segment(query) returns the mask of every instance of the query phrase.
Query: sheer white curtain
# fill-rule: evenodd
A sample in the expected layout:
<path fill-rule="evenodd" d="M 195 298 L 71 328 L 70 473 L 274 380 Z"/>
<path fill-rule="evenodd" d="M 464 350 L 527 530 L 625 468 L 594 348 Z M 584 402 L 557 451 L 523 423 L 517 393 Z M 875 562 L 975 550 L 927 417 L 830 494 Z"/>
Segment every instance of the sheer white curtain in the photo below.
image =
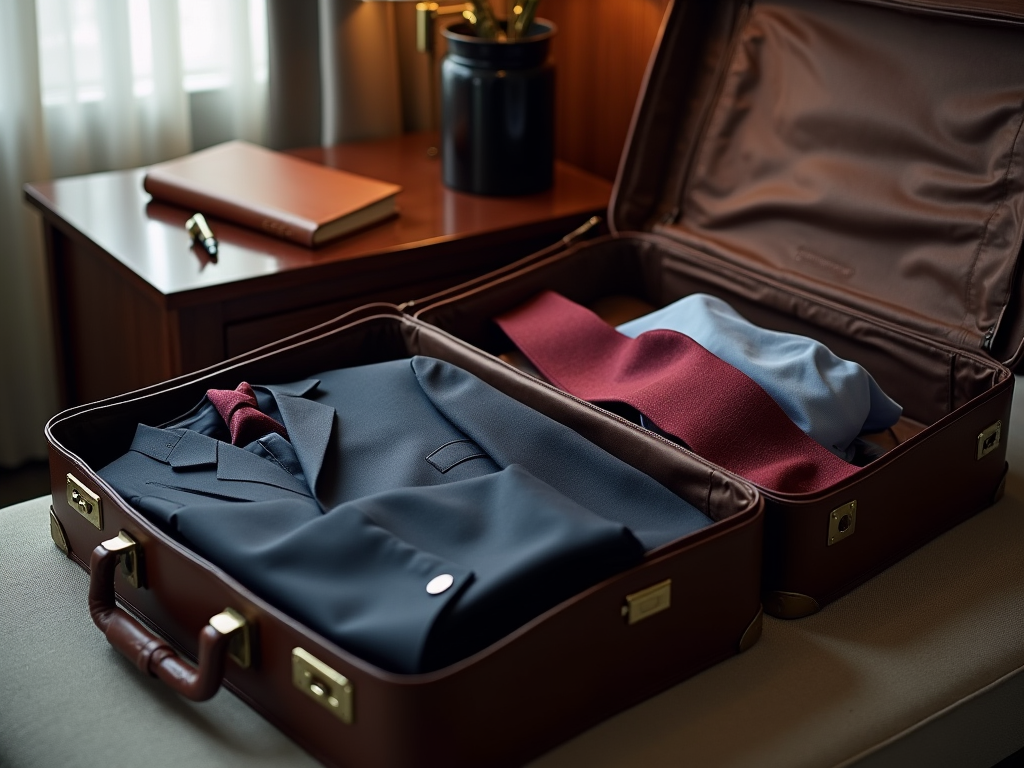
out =
<path fill-rule="evenodd" d="M 261 142 L 266 132 L 267 57 L 265 0 L 0 0 L 0 339 L 0 466 L 10 467 L 45 455 L 42 426 L 57 407 L 50 319 L 38 223 L 22 201 L 22 185 L 27 181 L 142 165 L 180 155 L 195 148 L 194 134 L 202 123 L 190 111 L 200 101 L 208 112 L 205 122 L 217 125 L 206 133 L 219 139 L 239 137 Z"/>
<path fill-rule="evenodd" d="M 24 182 L 146 165 L 234 137 L 266 144 L 271 112 L 276 128 L 271 144 L 281 147 L 366 139 L 426 128 L 430 117 L 423 96 L 432 76 L 415 49 L 415 24 L 412 4 L 366 3 L 356 0 L 0 0 L 0 429 L 0 468 L 46 456 L 42 425 L 58 409 L 48 297 L 37 216 L 22 201 Z M 268 37 L 277 53 L 275 62 L 268 55 Z"/>
<path fill-rule="evenodd" d="M 397 135 L 403 131 L 422 131 L 430 127 L 431 60 L 416 50 L 415 3 L 367 2 L 360 0 L 267 0 L 270 61 L 270 123 L 268 139 L 270 146 L 280 149 L 321 143 L 325 145 Z"/>
<path fill-rule="evenodd" d="M 322 139 L 324 145 L 401 133 L 403 125 L 398 36 L 395 5 L 391 3 L 363 2 L 356 0 L 319 0 Z"/>
<path fill-rule="evenodd" d="M 50 169 L 42 138 L 44 121 L 39 95 L 39 72 L 36 51 L 36 16 L 31 0 L 1 0 L 0 5 L 0 363 L 0 466 L 14 466 L 29 458 L 44 456 L 42 426 L 55 409 L 56 393 L 46 288 L 39 223 L 22 203 L 21 184 L 27 180 L 46 177 Z"/>

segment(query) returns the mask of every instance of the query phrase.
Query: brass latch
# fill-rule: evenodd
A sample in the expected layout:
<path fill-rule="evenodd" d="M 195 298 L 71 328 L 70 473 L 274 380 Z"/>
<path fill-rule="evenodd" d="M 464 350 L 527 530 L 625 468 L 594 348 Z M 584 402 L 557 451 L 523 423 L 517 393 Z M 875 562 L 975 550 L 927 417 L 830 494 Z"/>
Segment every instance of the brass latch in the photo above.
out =
<path fill-rule="evenodd" d="M 976 458 L 979 460 L 999 447 L 1001 435 L 1001 421 L 997 421 L 981 432 L 977 438 L 977 451 Z"/>
<path fill-rule="evenodd" d="M 68 504 L 94 525 L 98 529 L 102 530 L 103 526 L 102 510 L 100 497 L 91 491 L 69 472 L 66 476 L 66 496 Z"/>
<path fill-rule="evenodd" d="M 353 687 L 348 679 L 303 649 L 297 647 L 292 650 L 292 681 L 297 688 L 330 711 L 344 723 L 349 724 L 353 723 Z"/>
<path fill-rule="evenodd" d="M 212 617 L 208 622 L 221 634 L 230 636 L 228 651 L 229 656 L 242 668 L 248 668 L 252 660 L 252 650 L 250 625 L 240 613 L 230 608 L 225 608 L 222 612 Z"/>
<path fill-rule="evenodd" d="M 118 552 L 122 575 L 132 587 L 139 588 L 144 586 L 142 554 L 142 549 L 133 538 L 124 531 L 120 531 L 117 537 L 101 543 L 110 552 Z"/>
<path fill-rule="evenodd" d="M 855 533 L 857 501 L 855 500 L 833 510 L 829 515 L 828 547 Z"/>
<path fill-rule="evenodd" d="M 627 618 L 627 622 L 631 625 L 667 609 L 671 606 L 671 579 L 667 579 L 648 588 L 626 596 L 626 601 L 621 610 L 622 615 Z"/>

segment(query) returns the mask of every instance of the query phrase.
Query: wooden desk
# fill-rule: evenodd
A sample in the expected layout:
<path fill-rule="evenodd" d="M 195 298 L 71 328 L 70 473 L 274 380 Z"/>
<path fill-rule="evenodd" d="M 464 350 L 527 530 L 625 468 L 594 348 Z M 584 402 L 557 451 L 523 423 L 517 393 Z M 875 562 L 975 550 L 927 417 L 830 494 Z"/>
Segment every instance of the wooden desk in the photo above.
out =
<path fill-rule="evenodd" d="M 400 216 L 313 250 L 210 218 L 221 245 L 216 264 L 191 245 L 183 224 L 192 211 L 152 201 L 142 188 L 143 169 L 103 173 L 26 185 L 25 198 L 42 212 L 64 406 L 88 402 L 194 371 L 324 321 L 370 301 L 401 302 L 429 294 L 495 268 L 558 240 L 592 215 L 605 213 L 612 184 L 564 163 L 556 163 L 554 187 L 546 193 L 514 198 L 487 198 L 456 192 L 442 186 L 439 160 L 427 157 L 430 135 L 410 134 L 401 138 L 293 151 L 301 157 L 402 185 Z"/>

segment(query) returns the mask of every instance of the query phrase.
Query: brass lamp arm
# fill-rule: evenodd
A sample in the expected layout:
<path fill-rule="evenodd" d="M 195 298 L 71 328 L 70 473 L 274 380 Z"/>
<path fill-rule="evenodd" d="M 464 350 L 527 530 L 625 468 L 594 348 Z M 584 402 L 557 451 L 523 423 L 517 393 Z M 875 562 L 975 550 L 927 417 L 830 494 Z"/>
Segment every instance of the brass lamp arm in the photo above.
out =
<path fill-rule="evenodd" d="M 474 8 L 474 4 L 470 2 L 446 6 L 442 6 L 435 2 L 418 2 L 416 8 L 417 50 L 426 53 L 432 53 L 434 48 L 434 22 L 439 17 L 454 14 L 462 14 L 467 11 L 472 12 Z"/>

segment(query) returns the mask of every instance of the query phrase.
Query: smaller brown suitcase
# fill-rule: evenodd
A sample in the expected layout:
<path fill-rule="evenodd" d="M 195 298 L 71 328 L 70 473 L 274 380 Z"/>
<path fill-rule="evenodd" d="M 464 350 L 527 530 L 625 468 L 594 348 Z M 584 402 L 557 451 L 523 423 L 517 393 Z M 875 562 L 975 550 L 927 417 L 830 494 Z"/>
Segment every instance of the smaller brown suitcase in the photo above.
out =
<path fill-rule="evenodd" d="M 221 682 L 320 760 L 331 765 L 368 767 L 518 765 L 606 717 L 750 646 L 760 634 L 759 570 L 763 501 L 751 486 L 631 424 L 617 421 L 388 306 L 360 309 L 311 331 L 193 374 L 101 402 L 76 407 L 54 417 L 47 426 L 53 498 L 50 530 L 56 543 L 90 574 L 90 609 L 110 641 L 141 668 L 195 699 L 213 695 Z M 564 424 L 643 471 L 714 518 L 712 525 L 651 551 L 640 564 L 561 603 L 475 655 L 432 673 L 401 675 L 377 668 L 300 624 L 156 527 L 115 493 L 95 472 L 127 449 L 138 423 L 158 425 L 185 412 L 211 388 L 233 387 L 240 379 L 255 382 L 293 381 L 324 370 L 404 358 L 417 354 L 440 358 L 470 371 L 495 387 Z M 175 655 L 167 644 L 200 663 L 198 671 Z"/>
<path fill-rule="evenodd" d="M 609 207 L 611 235 L 523 261 L 492 276 L 406 306 L 416 317 L 496 355 L 513 348 L 491 320 L 550 288 L 586 306 L 624 295 L 658 308 L 697 291 L 719 296 L 758 326 L 814 337 L 842 357 L 861 363 L 905 410 L 891 437 L 896 446 L 845 481 L 816 493 L 790 494 L 766 490 L 765 611 L 789 619 L 810 614 L 932 538 L 998 499 L 1002 491 L 1014 365 L 1021 359 L 1024 322 L 1018 287 L 1024 218 L 1024 10 L 1001 1 L 759 0 L 751 2 L 676 2 L 670 7 L 647 72 Z"/>

